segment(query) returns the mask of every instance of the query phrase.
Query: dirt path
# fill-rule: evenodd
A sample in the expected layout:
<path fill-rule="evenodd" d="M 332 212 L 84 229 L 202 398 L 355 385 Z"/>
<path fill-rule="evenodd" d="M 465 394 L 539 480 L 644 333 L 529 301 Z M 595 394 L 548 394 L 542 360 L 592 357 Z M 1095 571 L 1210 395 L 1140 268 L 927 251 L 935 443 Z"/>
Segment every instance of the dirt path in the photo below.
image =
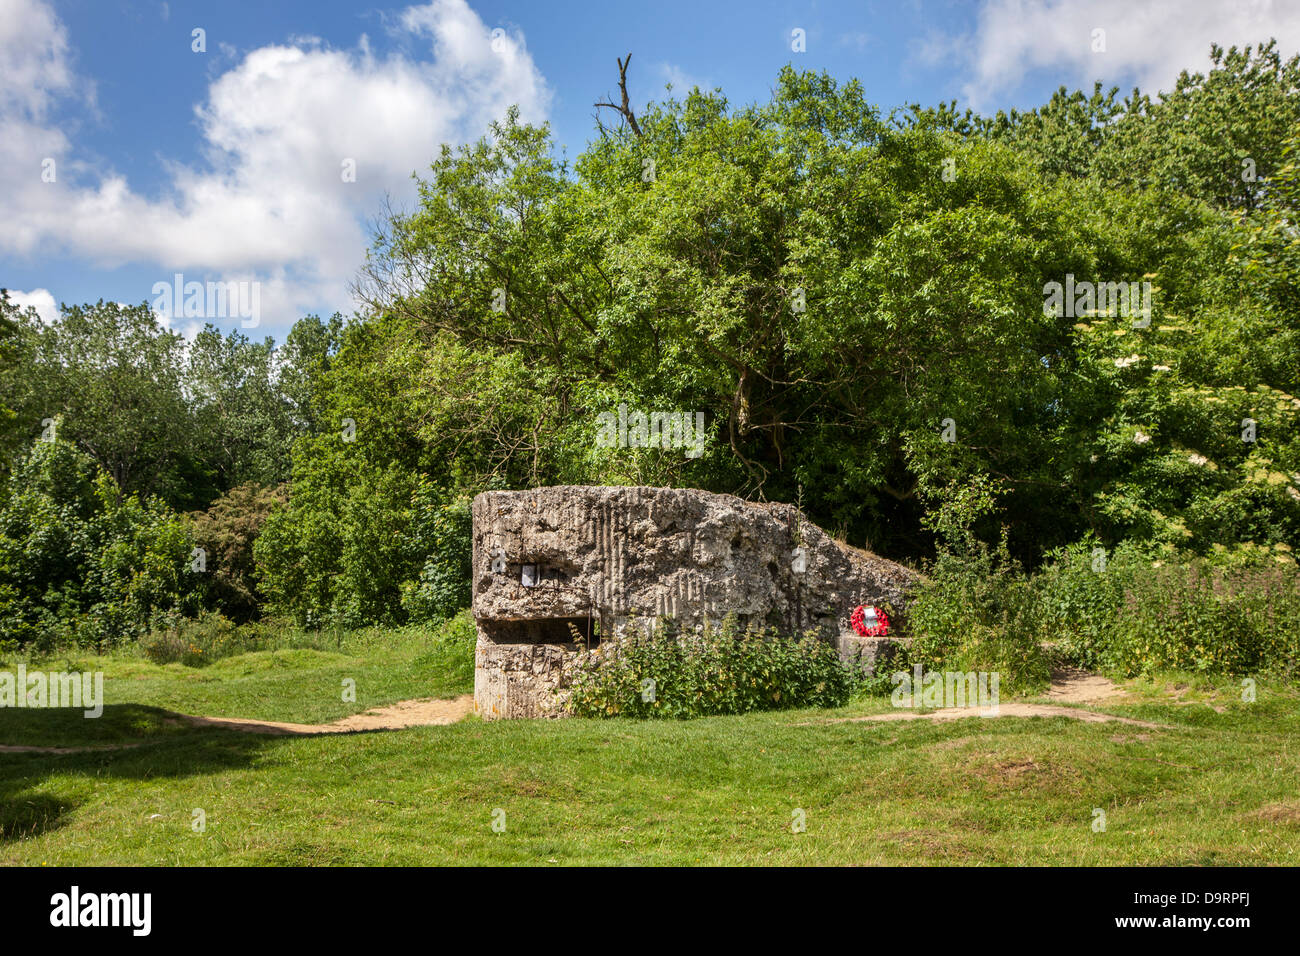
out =
<path fill-rule="evenodd" d="M 1124 691 L 1112 681 L 1104 677 L 1073 668 L 1065 668 L 1053 672 L 1047 697 L 1058 704 L 1093 704 L 1113 698 L 1125 696 Z"/>
<path fill-rule="evenodd" d="M 912 720 L 951 721 L 975 716 L 993 719 L 1004 717 L 1065 717 L 1091 723 L 1111 722 L 1155 729 L 1162 725 L 1136 719 L 1095 712 L 1071 705 L 1097 704 L 1125 697 L 1123 690 L 1107 678 L 1074 669 L 1063 669 L 1052 673 L 1050 689 L 1045 696 L 1054 703 L 1045 704 L 1014 702 L 999 704 L 996 713 L 988 713 L 985 708 L 973 707 L 944 708 L 925 713 L 903 708 L 889 713 L 827 721 L 831 723 Z"/>
<path fill-rule="evenodd" d="M 389 731 L 418 726 L 448 725 L 458 721 L 473 711 L 473 694 L 466 694 L 454 699 L 413 699 L 374 709 L 325 724 L 304 724 L 246 719 L 173 714 L 167 719 L 192 726 L 219 728 L 272 736 L 304 736 Z M 819 723 L 874 722 L 909 720 L 947 721 L 982 716 L 992 719 L 1003 717 L 1067 717 L 1089 723 L 1111 722 L 1147 728 L 1157 728 L 1162 725 L 1136 719 L 1094 712 L 1072 705 L 1095 704 L 1125 697 L 1124 692 L 1109 679 L 1077 670 L 1062 670 L 1054 673 L 1047 697 L 1052 703 L 1004 703 L 999 705 L 997 714 L 986 714 L 982 708 L 943 708 L 925 714 L 907 709 L 867 716 L 812 722 Z M 0 744 L 0 753 L 70 754 L 128 749 L 142 744 L 121 744 L 66 748 Z"/>
<path fill-rule="evenodd" d="M 1090 711 L 1075 707 L 1020 703 L 1000 704 L 996 713 L 987 713 L 981 708 L 943 708 L 923 714 L 908 710 L 860 717 L 838 719 L 827 723 L 860 722 L 877 722 L 907 720 L 947 721 L 977 717 L 996 719 L 1004 717 L 1066 717 L 1089 723 L 1113 722 L 1147 728 L 1158 728 L 1162 726 L 1151 722 Z"/>
<path fill-rule="evenodd" d="M 417 726 L 445 725 L 457 722 L 473 710 L 473 694 L 466 694 L 454 699 L 413 699 L 374 709 L 326 724 L 303 724 L 235 718 L 175 715 L 177 719 L 198 727 L 216 727 L 254 733 L 283 736 L 301 736 L 397 730 Z"/>
<path fill-rule="evenodd" d="M 250 733 L 278 736 L 302 736 L 389 731 L 418 726 L 448 725 L 457 722 L 473 710 L 473 694 L 466 694 L 454 699 L 412 699 L 373 709 L 326 724 L 304 724 L 246 719 L 171 714 L 165 720 L 197 727 L 221 728 Z M 73 754 L 116 751 L 138 747 L 140 742 L 80 747 L 52 747 L 0 744 L 0 753 Z"/>

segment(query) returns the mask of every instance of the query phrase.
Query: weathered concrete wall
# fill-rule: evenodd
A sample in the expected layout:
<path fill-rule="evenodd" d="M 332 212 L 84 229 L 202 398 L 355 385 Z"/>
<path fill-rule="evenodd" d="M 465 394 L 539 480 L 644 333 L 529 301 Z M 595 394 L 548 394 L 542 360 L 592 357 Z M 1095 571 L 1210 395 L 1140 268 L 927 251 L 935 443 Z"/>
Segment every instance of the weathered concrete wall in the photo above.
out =
<path fill-rule="evenodd" d="M 569 667 L 598 622 L 600 637 L 609 641 L 633 626 L 648 631 L 660 616 L 674 616 L 683 627 L 696 627 L 734 615 L 742 625 L 772 627 L 791 634 L 812 630 L 845 653 L 858 647 L 849 637 L 848 616 L 858 604 L 888 604 L 900 609 L 915 575 L 898 564 L 834 541 L 789 505 L 751 503 L 735 497 L 694 490 L 639 487 L 559 486 L 516 492 L 487 492 L 473 501 L 473 610 L 478 626 L 475 709 L 486 718 L 553 716 L 562 714 Z M 801 545 L 805 558 L 796 561 L 795 548 Z"/>

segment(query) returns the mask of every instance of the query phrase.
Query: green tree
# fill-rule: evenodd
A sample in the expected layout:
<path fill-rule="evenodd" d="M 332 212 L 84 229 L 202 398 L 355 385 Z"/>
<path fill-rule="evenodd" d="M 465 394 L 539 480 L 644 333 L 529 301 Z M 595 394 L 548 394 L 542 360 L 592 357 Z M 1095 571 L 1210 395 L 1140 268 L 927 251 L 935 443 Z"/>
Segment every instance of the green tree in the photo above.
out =
<path fill-rule="evenodd" d="M 1212 69 L 1205 73 L 1181 73 L 1172 90 L 1154 99 L 1135 91 L 1125 105 L 1124 115 L 1115 122 L 1095 160 L 1102 176 L 1110 182 L 1169 189 L 1222 208 L 1255 209 L 1262 198 L 1262 184 L 1273 177 L 1282 163 L 1284 145 L 1300 124 L 1300 54 L 1284 60 L 1274 40 L 1252 49 L 1211 47 Z"/>
<path fill-rule="evenodd" d="M 290 405 L 293 423 L 297 433 L 315 433 L 320 427 L 318 412 L 320 386 L 323 377 L 330 367 L 342 343 L 344 319 L 337 312 L 327 323 L 315 316 L 308 316 L 295 323 L 276 355 L 276 384 L 280 393 Z"/>
<path fill-rule="evenodd" d="M 64 307 L 60 321 L 48 327 L 28 324 L 30 375 L 36 382 L 27 399 L 30 435 L 37 434 L 42 419 L 59 419 L 60 435 L 90 456 L 110 475 L 121 494 L 156 494 L 170 500 L 185 500 L 190 493 L 182 471 L 193 448 L 194 432 L 190 406 L 184 391 L 185 347 L 183 338 L 162 328 L 146 305 L 126 306 L 101 301 L 95 305 Z"/>
<path fill-rule="evenodd" d="M 234 330 L 224 336 L 210 324 L 196 336 L 189 348 L 186 382 L 190 395 L 196 438 L 196 457 L 211 474 L 216 488 L 224 491 L 242 483 L 275 484 L 288 478 L 292 444 L 295 434 L 291 405 L 276 380 L 276 355 L 272 338 L 256 344 Z"/>

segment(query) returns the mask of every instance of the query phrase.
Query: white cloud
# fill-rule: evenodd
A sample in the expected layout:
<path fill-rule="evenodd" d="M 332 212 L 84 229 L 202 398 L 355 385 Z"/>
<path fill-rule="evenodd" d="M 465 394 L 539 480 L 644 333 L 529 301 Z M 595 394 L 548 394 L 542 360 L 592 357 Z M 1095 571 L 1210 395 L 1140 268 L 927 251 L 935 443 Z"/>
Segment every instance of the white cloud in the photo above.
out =
<path fill-rule="evenodd" d="M 187 271 L 186 279 L 261 280 L 263 314 L 279 326 L 307 308 L 350 308 L 346 288 L 365 256 L 367 219 L 378 212 L 382 196 L 412 197 L 411 171 L 426 169 L 443 143 L 473 140 L 515 103 L 525 119 L 543 120 L 550 94 L 518 34 L 494 35 L 463 0 L 438 0 L 405 10 L 394 27 L 407 40 L 428 42 L 429 57 L 375 56 L 365 35 L 349 50 L 333 49 L 311 38 L 255 49 L 209 85 L 206 101 L 194 109 L 204 143 L 204 164 L 167 163 L 168 188 L 163 196 L 141 195 L 119 173 L 86 169 L 71 162 L 72 144 L 47 118 L 53 102 L 78 88 L 69 62 L 66 31 L 43 0 L 0 0 L 0 72 L 7 77 L 0 100 L 0 124 L 7 130 L 0 149 L 3 167 L 30 171 L 27 180 L 0 184 L 0 250 L 23 255 L 73 255 L 107 268 L 129 263 L 158 265 L 160 281 L 171 281 L 173 271 Z M 41 160 L 56 159 L 57 182 L 41 182 Z M 344 163 L 355 163 L 356 182 L 344 182 Z"/>
<path fill-rule="evenodd" d="M 56 16 L 43 0 L 3 0 L 0 4 L 0 73 L 6 80 L 0 87 L 0 109 L 7 115 L 12 111 L 18 111 L 38 120 L 43 119 L 55 98 L 73 89 L 74 79 L 68 59 L 67 34 Z"/>
<path fill-rule="evenodd" d="M 915 51 L 922 62 L 955 64 L 968 76 L 962 92 L 974 108 L 985 109 L 996 96 L 1013 91 L 1034 72 L 1045 71 L 1065 84 L 1089 88 L 1096 79 L 1126 87 L 1136 84 L 1149 93 L 1170 89 L 1182 69 L 1205 71 L 1210 65 L 1209 52 L 1212 42 L 1224 47 L 1256 45 L 1274 36 L 1287 55 L 1300 49 L 1300 3 L 1265 0 L 988 0 L 980 11 L 973 35 L 932 34 Z M 1105 52 L 1093 52 L 1093 30 L 1105 30 Z"/>
<path fill-rule="evenodd" d="M 59 310 L 53 295 L 48 289 L 39 288 L 28 292 L 13 290 L 8 290 L 8 297 L 11 303 L 24 310 L 29 306 L 35 309 L 43 324 L 50 325 L 56 322 L 59 317 Z"/>
<path fill-rule="evenodd" d="M 679 99 L 684 99 L 696 85 L 705 91 L 711 90 L 712 86 L 707 79 L 702 79 L 688 73 L 680 67 L 674 64 L 664 62 L 657 65 L 657 71 L 665 84 L 671 84 L 673 96 Z M 661 91 L 651 98 L 662 99 Z"/>
<path fill-rule="evenodd" d="M 837 42 L 841 47 L 849 47 L 859 52 L 865 51 L 868 47 L 876 42 L 876 38 L 870 33 L 863 31 L 851 31 L 838 37 Z"/>
<path fill-rule="evenodd" d="M 27 292 L 16 290 L 6 290 L 9 301 L 21 310 L 31 307 L 35 309 L 40 321 L 47 326 L 55 325 L 61 318 L 57 302 L 53 294 L 45 288 L 40 288 Z M 189 341 L 193 341 L 206 324 L 204 321 L 173 318 L 155 311 L 155 316 L 163 327 L 180 334 Z M 122 308 L 129 308 L 139 303 L 129 303 L 117 302 L 116 305 Z M 246 330 L 246 334 L 255 339 L 261 337 L 255 332 Z"/>

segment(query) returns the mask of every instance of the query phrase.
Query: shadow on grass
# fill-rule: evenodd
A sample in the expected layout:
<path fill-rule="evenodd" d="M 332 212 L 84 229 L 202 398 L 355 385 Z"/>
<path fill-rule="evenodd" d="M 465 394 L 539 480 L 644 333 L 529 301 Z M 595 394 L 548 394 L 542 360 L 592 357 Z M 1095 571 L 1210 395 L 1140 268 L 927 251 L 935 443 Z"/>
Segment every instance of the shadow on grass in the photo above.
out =
<path fill-rule="evenodd" d="M 66 752 L 0 752 L 0 845 L 55 830 L 78 804 L 70 796 L 54 792 L 50 777 L 76 775 L 94 779 L 112 778 L 134 780 L 203 775 L 248 767 L 265 748 L 276 746 L 286 738 L 212 728 L 193 728 L 163 709 L 135 704 L 105 706 L 102 717 L 88 720 L 77 710 L 5 709 L 0 744 L 56 748 Z"/>
<path fill-rule="evenodd" d="M 0 745 L 73 748 L 131 744 L 160 739 L 183 729 L 181 724 L 165 709 L 135 703 L 105 706 L 100 717 L 86 717 L 83 710 L 72 708 L 7 708 L 0 712 L 3 716 L 0 726 Z"/>

